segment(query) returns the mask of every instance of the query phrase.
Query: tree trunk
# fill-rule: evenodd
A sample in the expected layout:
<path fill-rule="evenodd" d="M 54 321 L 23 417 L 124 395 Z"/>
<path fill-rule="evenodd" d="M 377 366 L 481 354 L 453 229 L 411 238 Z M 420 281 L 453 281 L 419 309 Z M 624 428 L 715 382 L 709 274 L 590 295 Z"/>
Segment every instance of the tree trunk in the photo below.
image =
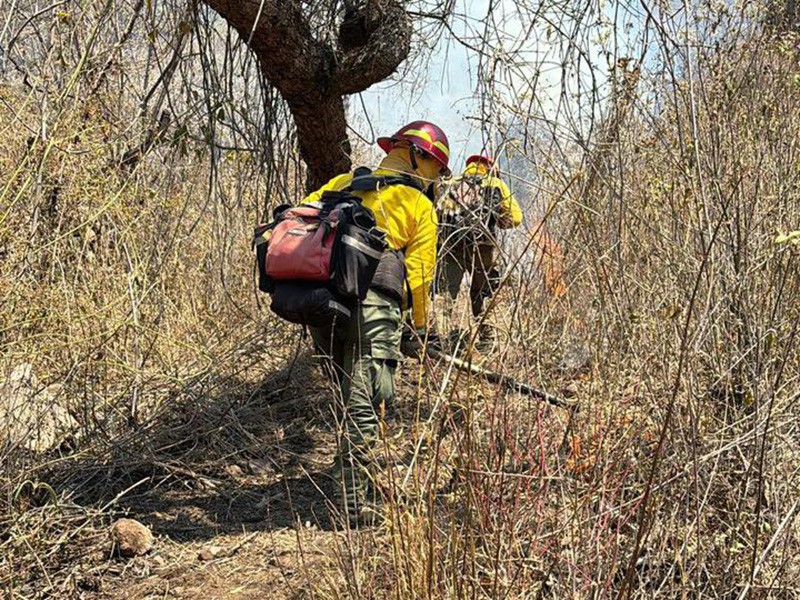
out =
<path fill-rule="evenodd" d="M 294 119 L 297 132 L 300 155 L 308 166 L 307 177 L 307 189 L 312 190 L 318 189 L 332 177 L 347 171 L 351 168 L 350 153 L 351 149 L 346 130 L 345 108 L 343 98 L 334 94 L 321 95 L 309 94 L 309 97 L 286 99 Z"/>
<path fill-rule="evenodd" d="M 281 94 L 293 115 L 298 135 L 300 156 L 307 165 L 307 186 L 309 190 L 316 189 L 334 176 L 350 169 L 350 145 L 347 135 L 344 96 L 362 91 L 391 75 L 410 51 L 411 23 L 401 0 L 364 0 L 348 10 L 338 32 L 336 43 L 319 41 L 315 36 L 309 15 L 304 11 L 302 0 L 203 0 L 236 30 L 258 58 L 265 77 Z"/>

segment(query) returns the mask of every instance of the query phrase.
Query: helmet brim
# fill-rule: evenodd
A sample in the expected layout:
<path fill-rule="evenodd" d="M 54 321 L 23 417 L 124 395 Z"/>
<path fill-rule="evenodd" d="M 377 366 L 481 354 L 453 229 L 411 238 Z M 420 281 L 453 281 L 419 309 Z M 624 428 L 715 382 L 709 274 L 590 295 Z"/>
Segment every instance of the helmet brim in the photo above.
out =
<path fill-rule="evenodd" d="M 385 152 L 388 154 L 392 150 L 394 143 L 391 137 L 378 137 L 377 142 L 378 146 Z"/>

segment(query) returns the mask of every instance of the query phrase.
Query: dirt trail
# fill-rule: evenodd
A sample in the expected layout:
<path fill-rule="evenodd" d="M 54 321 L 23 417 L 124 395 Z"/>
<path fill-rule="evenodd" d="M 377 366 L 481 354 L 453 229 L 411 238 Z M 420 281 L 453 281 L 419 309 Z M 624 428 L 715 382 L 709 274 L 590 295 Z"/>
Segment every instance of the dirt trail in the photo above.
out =
<path fill-rule="evenodd" d="M 333 561 L 333 549 L 341 534 L 336 532 L 329 509 L 331 483 L 326 472 L 332 451 L 332 435 L 323 432 L 316 435 L 314 456 L 304 458 L 293 468 L 277 473 L 265 460 L 229 465 L 228 472 L 215 479 L 203 477 L 130 497 L 121 504 L 129 515 L 150 527 L 157 538 L 154 552 L 131 560 L 110 559 L 105 573 L 83 584 L 89 598 L 300 598 L 310 582 Z"/>
<path fill-rule="evenodd" d="M 117 471 L 116 480 L 99 494 L 103 503 L 136 480 L 145 482 L 120 497 L 114 514 L 133 518 L 148 526 L 156 537 L 155 549 L 147 555 L 127 560 L 110 556 L 107 542 L 84 561 L 86 569 L 75 577 L 80 597 L 89 599 L 110 598 L 255 598 L 296 599 L 310 597 L 312 590 L 338 588 L 350 535 L 378 539 L 380 531 L 344 532 L 331 500 L 334 483 L 330 475 L 336 448 L 336 426 L 331 407 L 330 386 L 309 354 L 292 366 L 284 366 L 258 385 L 236 387 L 238 397 L 231 397 L 232 387 L 227 382 L 219 399 L 204 398 L 205 407 L 192 406 L 174 428 L 166 422 L 151 436 L 154 450 L 149 472 L 134 460 L 134 472 Z M 398 401 L 388 419 L 386 435 L 399 462 L 413 454 L 411 430 L 429 418 L 430 402 L 417 393 L 419 363 L 405 363 L 398 374 Z M 429 383 L 438 388 L 442 374 L 426 370 Z M 128 447 L 125 457 L 134 454 Z"/>
<path fill-rule="evenodd" d="M 329 388 L 312 360 L 303 360 L 293 378 L 298 384 L 264 404 L 265 394 L 254 394 L 235 410 L 237 419 L 243 421 L 254 438 L 248 447 L 234 449 L 230 456 L 213 456 L 204 462 L 182 462 L 182 467 L 171 466 L 174 474 L 152 479 L 119 499 L 118 512 L 149 526 L 156 537 L 155 549 L 147 555 L 128 560 L 96 556 L 90 574 L 78 580 L 83 598 L 261 598 L 290 599 L 304 598 L 326 578 L 334 575 L 348 533 L 342 531 L 341 520 L 330 501 L 334 485 L 330 473 L 336 449 L 335 423 L 329 408 Z M 391 419 L 388 436 L 401 437 L 413 419 L 412 407 L 406 407 Z M 250 413 L 269 416 L 258 428 L 248 417 Z M 412 367 L 404 368 L 405 387 L 413 382 Z M 212 447 L 214 441 L 206 438 L 205 443 Z M 258 438 L 265 440 L 260 450 Z"/>
<path fill-rule="evenodd" d="M 133 559 L 116 578 L 106 576 L 104 584 L 113 589 L 103 589 L 100 597 L 123 598 L 267 598 L 284 599 L 305 597 L 305 590 L 325 571 L 329 571 L 334 560 L 334 550 L 339 534 L 322 530 L 309 522 L 292 528 L 278 527 L 271 529 L 263 524 L 231 523 L 218 523 L 223 528 L 240 526 L 240 533 L 222 532 L 214 534 L 209 523 L 208 539 L 191 539 L 200 529 L 189 530 L 186 526 L 172 532 L 161 530 L 156 552 L 150 556 Z"/>
<path fill-rule="evenodd" d="M 286 366 L 255 386 L 226 383 L 219 398 L 204 397 L 201 404 L 147 432 L 146 457 L 135 454 L 142 445 L 116 448 L 121 462 L 108 474 L 92 465 L 84 469 L 84 473 L 97 472 L 110 481 L 87 485 L 95 496 L 79 499 L 103 504 L 127 488 L 112 508 L 114 515 L 134 518 L 149 527 L 157 539 L 152 552 L 130 560 L 110 556 L 109 543 L 103 540 L 84 554 L 82 565 L 74 575 L 75 588 L 80 598 L 299 598 L 335 558 L 334 548 L 343 535 L 333 521 L 330 500 L 333 483 L 329 474 L 335 449 L 335 423 L 332 415 L 327 384 L 313 361 L 304 356 L 290 371 Z M 73 481 L 87 480 L 78 474 Z"/>

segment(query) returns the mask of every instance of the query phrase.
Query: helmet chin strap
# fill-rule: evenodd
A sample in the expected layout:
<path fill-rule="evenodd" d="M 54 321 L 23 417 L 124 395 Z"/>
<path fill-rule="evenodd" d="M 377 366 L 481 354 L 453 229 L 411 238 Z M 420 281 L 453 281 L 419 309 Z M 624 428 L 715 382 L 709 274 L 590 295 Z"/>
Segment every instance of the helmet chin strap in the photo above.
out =
<path fill-rule="evenodd" d="M 418 172 L 418 165 L 416 157 L 418 150 L 414 144 L 410 144 L 409 149 L 410 160 L 412 168 L 415 172 Z"/>

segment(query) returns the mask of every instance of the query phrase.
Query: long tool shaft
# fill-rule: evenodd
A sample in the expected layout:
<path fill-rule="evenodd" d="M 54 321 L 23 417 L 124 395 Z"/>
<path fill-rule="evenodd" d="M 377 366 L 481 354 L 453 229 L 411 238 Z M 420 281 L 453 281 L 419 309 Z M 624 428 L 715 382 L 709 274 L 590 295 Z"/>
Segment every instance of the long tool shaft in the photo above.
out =
<path fill-rule="evenodd" d="M 518 393 L 531 396 L 554 406 L 570 410 L 575 410 L 579 407 L 576 401 L 562 399 L 502 374 L 488 370 L 428 346 L 427 353 L 431 357 L 444 360 L 459 370 L 483 377 L 488 381 L 502 386 Z"/>

